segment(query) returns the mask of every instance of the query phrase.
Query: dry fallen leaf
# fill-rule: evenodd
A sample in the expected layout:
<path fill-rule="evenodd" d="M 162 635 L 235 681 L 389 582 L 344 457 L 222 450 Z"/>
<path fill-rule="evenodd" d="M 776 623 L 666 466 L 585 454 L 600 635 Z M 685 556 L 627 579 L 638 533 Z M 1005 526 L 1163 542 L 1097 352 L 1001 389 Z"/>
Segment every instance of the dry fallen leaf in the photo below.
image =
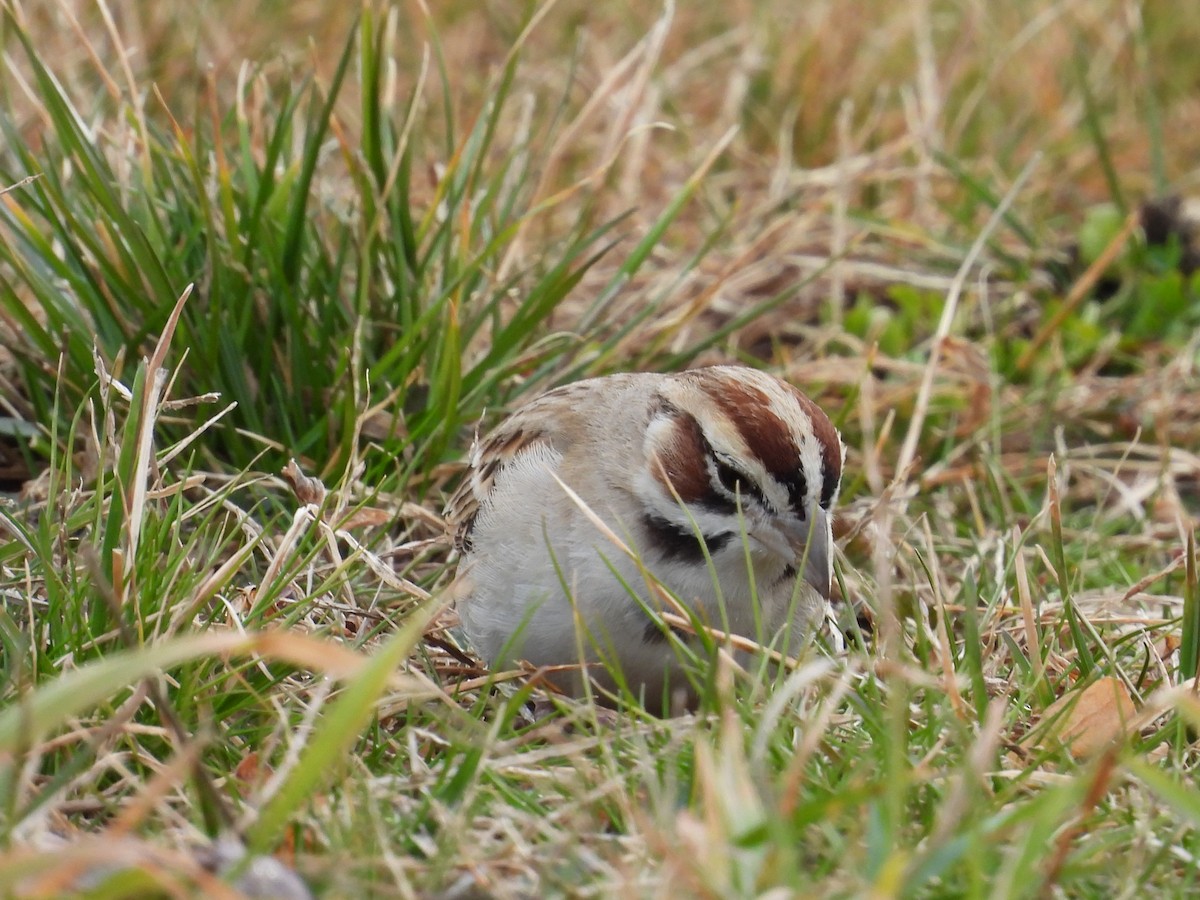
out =
<path fill-rule="evenodd" d="M 1153 646 L 1159 660 L 1167 661 L 1174 652 L 1180 648 L 1182 642 L 1180 636 L 1172 633 L 1161 635 L 1161 639 L 1155 642 Z"/>
<path fill-rule="evenodd" d="M 254 750 L 247 753 L 237 764 L 234 769 L 233 773 L 238 782 L 245 784 L 259 786 L 264 782 L 269 775 L 273 774 L 273 769 L 263 761 L 258 751 Z"/>
<path fill-rule="evenodd" d="M 320 506 L 324 501 L 326 494 L 326 489 L 320 479 L 305 475 L 295 459 L 290 459 L 281 472 L 282 477 L 288 482 L 298 500 L 302 503 Z"/>
<path fill-rule="evenodd" d="M 351 513 L 348 517 L 338 524 L 339 529 L 352 530 L 364 527 L 376 528 L 390 523 L 396 519 L 395 514 L 388 510 L 371 506 L 363 506 Z"/>
<path fill-rule="evenodd" d="M 1090 684 L 1080 692 L 1071 692 L 1061 697 L 1047 708 L 1044 719 L 1051 723 L 1049 735 L 1058 737 L 1067 747 L 1073 757 L 1082 758 L 1094 755 L 1126 731 L 1136 712 L 1133 701 L 1123 682 L 1116 677 L 1105 676 Z"/>

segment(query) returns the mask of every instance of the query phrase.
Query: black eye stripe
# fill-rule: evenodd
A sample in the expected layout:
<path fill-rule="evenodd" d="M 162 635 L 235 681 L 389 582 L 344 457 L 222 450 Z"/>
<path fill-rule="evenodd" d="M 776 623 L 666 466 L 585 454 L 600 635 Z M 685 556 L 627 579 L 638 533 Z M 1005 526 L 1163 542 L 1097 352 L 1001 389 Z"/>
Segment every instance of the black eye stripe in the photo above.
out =
<path fill-rule="evenodd" d="M 823 509 L 828 510 L 832 502 L 834 495 L 837 491 L 840 479 L 840 474 L 826 469 L 823 479 L 820 505 Z"/>
<path fill-rule="evenodd" d="M 789 502 L 791 506 L 802 518 L 807 516 L 807 505 L 806 501 L 808 490 L 807 481 L 801 469 L 798 468 L 782 481 L 788 492 Z"/>

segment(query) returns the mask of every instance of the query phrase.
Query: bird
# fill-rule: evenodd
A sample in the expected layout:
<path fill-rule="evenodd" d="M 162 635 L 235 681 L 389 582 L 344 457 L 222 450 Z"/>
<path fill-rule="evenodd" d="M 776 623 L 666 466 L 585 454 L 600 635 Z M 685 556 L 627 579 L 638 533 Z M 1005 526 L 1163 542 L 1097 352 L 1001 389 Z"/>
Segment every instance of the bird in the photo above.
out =
<path fill-rule="evenodd" d="M 490 668 L 509 668 L 522 659 L 553 674 L 547 676 L 557 689 L 574 697 L 586 693 L 584 679 L 608 698 L 623 685 L 646 703 L 691 704 L 696 698 L 658 612 L 668 609 L 657 592 L 647 589 L 647 570 L 705 625 L 787 650 L 811 636 L 828 608 L 832 578 L 832 516 L 839 492 L 845 449 L 836 427 L 814 401 L 782 378 L 748 366 L 718 365 L 668 373 L 619 373 L 580 380 L 546 392 L 516 410 L 471 447 L 463 480 L 448 502 L 445 515 L 458 560 L 451 591 L 464 635 Z M 613 537 L 634 551 L 624 553 Z"/>

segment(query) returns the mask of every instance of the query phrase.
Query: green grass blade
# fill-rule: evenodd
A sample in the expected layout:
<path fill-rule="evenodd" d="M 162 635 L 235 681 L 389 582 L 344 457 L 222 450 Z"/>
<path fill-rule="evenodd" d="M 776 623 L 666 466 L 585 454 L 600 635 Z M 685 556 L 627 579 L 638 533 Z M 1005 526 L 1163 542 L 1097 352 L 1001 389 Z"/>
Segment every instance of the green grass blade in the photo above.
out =
<path fill-rule="evenodd" d="M 345 757 L 373 716 L 376 702 L 401 664 L 412 652 L 430 619 L 437 611 L 437 605 L 429 605 L 411 614 L 403 627 L 380 647 L 333 702 L 326 716 L 316 729 L 299 760 L 277 792 L 266 802 L 248 835 L 250 846 L 264 852 L 274 847 L 290 820 L 312 797 L 316 791 L 327 785 L 341 767 Z"/>

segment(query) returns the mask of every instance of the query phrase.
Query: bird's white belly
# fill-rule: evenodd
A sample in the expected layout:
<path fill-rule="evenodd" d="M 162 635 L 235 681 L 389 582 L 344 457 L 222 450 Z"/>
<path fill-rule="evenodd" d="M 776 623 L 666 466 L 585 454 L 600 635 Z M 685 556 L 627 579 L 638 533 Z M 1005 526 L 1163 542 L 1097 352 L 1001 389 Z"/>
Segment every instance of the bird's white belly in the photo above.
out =
<path fill-rule="evenodd" d="M 615 661 L 632 690 L 658 691 L 669 672 L 678 679 L 679 663 L 669 642 L 656 632 L 645 607 L 662 608 L 639 566 L 591 521 L 553 478 L 546 478 L 545 468 L 555 469 L 561 457 L 546 445 L 524 457 L 496 480 L 491 504 L 481 509 L 472 534 L 475 547 L 489 547 L 488 553 L 468 552 L 459 571 L 467 586 L 458 604 L 464 629 L 479 653 L 493 666 L 507 666 L 522 658 L 540 667 Z M 745 544 L 732 539 L 715 560 L 719 581 L 708 566 L 656 564 L 651 553 L 644 558 L 648 568 L 707 625 L 769 643 L 791 616 L 796 634 L 807 634 L 823 602 L 803 581 L 795 598 L 796 578 L 782 578 L 785 563 L 758 550 L 753 553 L 754 587 L 747 573 Z M 592 507 L 620 539 L 636 548 L 635 531 L 607 509 Z M 560 684 L 577 693 L 578 679 L 559 677 Z"/>

